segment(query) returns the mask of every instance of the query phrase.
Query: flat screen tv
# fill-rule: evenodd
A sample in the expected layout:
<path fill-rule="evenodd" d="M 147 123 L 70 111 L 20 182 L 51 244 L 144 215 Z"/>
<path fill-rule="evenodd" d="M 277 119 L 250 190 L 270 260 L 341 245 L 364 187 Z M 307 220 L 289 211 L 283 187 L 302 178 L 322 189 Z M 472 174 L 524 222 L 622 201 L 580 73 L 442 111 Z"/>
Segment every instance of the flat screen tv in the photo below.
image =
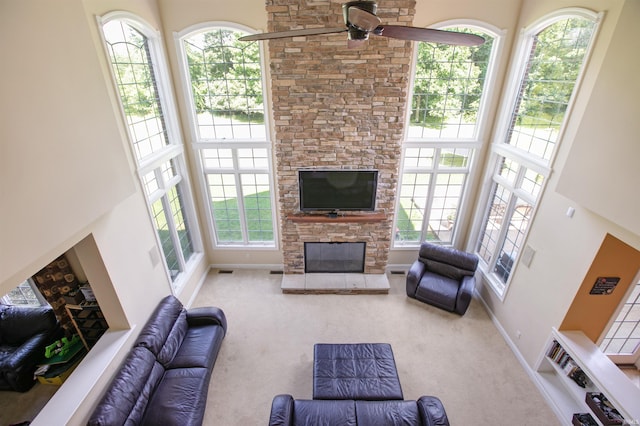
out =
<path fill-rule="evenodd" d="M 299 170 L 300 210 L 304 212 L 321 211 L 335 212 L 340 211 L 371 211 L 375 210 L 378 170 Z"/>

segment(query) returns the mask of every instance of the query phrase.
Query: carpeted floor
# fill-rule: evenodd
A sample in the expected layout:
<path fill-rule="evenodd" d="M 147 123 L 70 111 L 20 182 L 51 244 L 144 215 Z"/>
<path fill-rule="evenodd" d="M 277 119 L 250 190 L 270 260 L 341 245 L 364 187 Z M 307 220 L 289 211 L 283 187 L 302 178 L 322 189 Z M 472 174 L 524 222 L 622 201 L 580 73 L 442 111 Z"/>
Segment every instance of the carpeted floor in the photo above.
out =
<path fill-rule="evenodd" d="M 389 275 L 391 289 L 389 295 L 284 295 L 280 291 L 281 276 L 265 270 L 237 270 L 230 274 L 219 274 L 214 270 L 208 276 L 193 306 L 218 306 L 225 311 L 230 326 L 212 374 L 204 425 L 245 426 L 267 424 L 273 395 L 287 392 L 297 398 L 312 398 L 313 343 L 365 343 L 386 342 L 392 345 L 405 399 L 416 399 L 423 395 L 436 395 L 442 400 L 453 426 L 542 426 L 559 425 L 557 419 L 496 329 L 479 301 L 474 300 L 464 318 L 448 313 L 406 297 L 404 275 Z M 0 392 L 0 426 L 31 419 L 57 387 L 37 384 L 29 393 Z"/>
<path fill-rule="evenodd" d="M 222 308 L 227 316 L 229 328 L 213 372 L 205 421 L 205 425 L 260 425 L 268 423 L 272 396 L 282 393 L 292 394 L 296 398 L 312 398 L 312 380 L 313 344 L 318 342 L 339 343 L 386 342 L 392 345 L 405 399 L 415 399 L 423 395 L 436 395 L 443 401 L 452 425 L 534 426 L 559 424 L 557 419 L 496 329 L 479 301 L 474 300 L 465 316 L 460 317 L 407 298 L 404 290 L 405 276 L 389 275 L 391 290 L 388 295 L 283 295 L 280 290 L 281 276 L 264 271 L 235 270 L 233 274 L 210 273 L 193 306 L 215 305 Z"/>

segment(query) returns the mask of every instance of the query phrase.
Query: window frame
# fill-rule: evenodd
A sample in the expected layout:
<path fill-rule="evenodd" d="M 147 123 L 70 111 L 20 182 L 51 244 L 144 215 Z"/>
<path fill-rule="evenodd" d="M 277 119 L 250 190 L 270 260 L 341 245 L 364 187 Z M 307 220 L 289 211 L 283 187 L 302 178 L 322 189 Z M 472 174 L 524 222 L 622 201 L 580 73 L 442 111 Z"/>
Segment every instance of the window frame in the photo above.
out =
<path fill-rule="evenodd" d="M 44 297 L 38 288 L 31 277 L 18 285 L 14 289 L 20 288 L 27 285 L 34 294 L 36 300 L 32 303 L 29 299 L 21 295 L 22 300 L 26 301 L 26 303 L 14 303 L 17 301 L 12 297 L 10 296 L 10 292 L 0 297 L 0 303 L 12 306 L 15 306 L 23 308 L 36 308 L 45 306 L 49 306 L 49 304 Z"/>
<path fill-rule="evenodd" d="M 506 187 L 497 175 L 497 168 L 502 158 L 514 160 L 521 166 L 545 176 L 539 192 L 533 201 L 529 222 L 517 254 L 513 261 L 508 279 L 503 283 L 494 271 L 507 232 L 504 227 L 500 228 L 500 239 L 489 263 L 485 262 L 481 255 L 478 269 L 483 276 L 485 281 L 500 301 L 504 301 L 520 261 L 522 254 L 527 246 L 527 240 L 541 200 L 544 195 L 548 181 L 553 171 L 553 166 L 556 158 L 575 104 L 575 99 L 578 93 L 591 57 L 604 13 L 578 7 L 571 7 L 556 10 L 545 15 L 520 31 L 510 69 L 506 77 L 507 83 L 503 92 L 503 99 L 497 113 L 496 128 L 493 134 L 486 168 L 479 200 L 482 214 L 476 215 L 470 239 L 473 253 L 478 254 L 478 247 L 482 238 L 488 212 L 491 207 L 492 197 L 495 185 Z M 537 34 L 559 21 L 576 17 L 591 20 L 595 25 L 572 91 L 556 141 L 553 151 L 548 162 L 508 143 L 513 113 L 518 106 L 517 101 L 521 91 L 523 78 L 528 68 L 529 59 L 532 53 L 534 38 Z M 518 187 L 510 193 L 512 197 L 522 197 Z M 505 215 L 510 223 L 512 217 Z M 510 208 L 508 212 L 513 212 L 514 208 Z"/>
<path fill-rule="evenodd" d="M 403 138 L 398 183 L 398 195 L 400 192 L 403 173 L 415 173 L 418 169 L 405 170 L 406 148 L 432 148 L 436 150 L 436 157 L 440 156 L 442 150 L 459 148 L 464 149 L 469 149 L 469 163 L 465 169 L 456 169 L 434 164 L 432 168 L 419 172 L 430 175 L 429 192 L 429 198 L 425 204 L 425 216 L 421 230 L 420 242 L 405 244 L 398 244 L 395 238 L 392 239 L 392 250 L 409 250 L 414 251 L 425 240 L 428 230 L 429 207 L 433 205 L 434 184 L 439 174 L 466 174 L 457 212 L 457 219 L 452 231 L 451 242 L 444 245 L 458 246 L 462 243 L 464 236 L 462 231 L 465 227 L 468 216 L 465 211 L 471 202 L 471 189 L 475 186 L 474 182 L 478 179 L 476 171 L 482 149 L 488 142 L 491 124 L 489 120 L 490 114 L 489 108 L 494 99 L 498 65 L 503 47 L 503 41 L 506 31 L 482 21 L 466 19 L 453 19 L 434 24 L 428 27 L 442 30 L 459 27 L 463 27 L 481 32 L 493 38 L 493 44 L 487 68 L 482 94 L 478 108 L 478 113 L 473 138 L 459 138 L 461 139 L 425 137 L 409 137 L 412 108 L 408 106 L 405 116 L 405 128 Z M 413 54 L 408 93 L 409 103 L 413 101 L 417 70 L 418 47 L 416 43 Z M 395 200 L 393 229 L 397 229 L 398 215 L 401 201 L 399 195 Z"/>
<path fill-rule="evenodd" d="M 195 271 L 195 267 L 204 256 L 200 232 L 185 155 L 186 155 L 180 129 L 177 106 L 170 79 L 169 67 L 164 50 L 161 32 L 133 13 L 122 11 L 114 11 L 96 17 L 114 92 L 128 139 L 128 145 L 141 190 L 145 195 L 146 206 L 150 223 L 154 230 L 154 235 L 165 274 L 173 292 L 178 294 Z M 166 134 L 167 144 L 161 149 L 141 158 L 138 158 L 127 116 L 118 88 L 118 82 L 114 73 L 108 42 L 102 26 L 113 21 L 123 21 L 146 38 L 150 60 L 149 64 L 152 69 Z M 169 268 L 153 213 L 153 203 L 162 199 L 166 220 L 170 227 L 170 236 L 177 258 L 180 270 L 174 279 Z M 173 188 L 179 191 L 182 202 L 182 214 L 189 225 L 189 232 L 193 252 L 188 260 L 184 258 L 173 218 L 173 211 L 169 208 L 168 192 Z M 145 185 L 144 177 L 150 173 L 154 173 L 159 182 L 159 188 L 149 193 Z M 176 175 L 166 182 L 161 178 L 161 167 L 167 163 L 172 164 Z"/>
<path fill-rule="evenodd" d="M 188 128 L 191 154 L 197 169 L 199 190 L 203 200 L 203 207 L 206 214 L 206 225 L 215 249 L 230 250 L 279 250 L 278 208 L 276 201 L 276 187 L 275 183 L 272 145 L 271 112 L 269 105 L 270 94 L 267 89 L 268 67 L 266 61 L 264 43 L 258 41 L 261 71 L 261 83 L 264 106 L 265 139 L 200 139 L 195 108 L 195 102 L 192 91 L 190 72 L 184 42 L 188 38 L 201 33 L 222 29 L 244 32 L 248 34 L 257 34 L 257 30 L 244 25 L 228 21 L 207 21 L 186 28 L 178 32 L 174 32 L 174 38 L 179 64 L 179 69 L 189 123 Z M 245 173 L 253 173 L 251 170 L 238 168 L 213 170 L 204 166 L 201 154 L 204 149 L 229 149 L 234 151 L 233 158 L 237 158 L 237 149 L 266 149 L 268 160 L 268 170 L 260 170 L 260 174 L 266 172 L 269 178 L 271 205 L 271 217 L 273 233 L 273 242 L 249 242 L 247 236 L 249 231 L 244 218 L 244 209 L 240 211 L 243 242 L 221 242 L 218 237 L 215 224 L 209 186 L 207 182 L 208 172 L 232 174 L 237 177 Z M 242 185 L 241 179 L 236 179 L 236 188 L 241 189 Z"/>

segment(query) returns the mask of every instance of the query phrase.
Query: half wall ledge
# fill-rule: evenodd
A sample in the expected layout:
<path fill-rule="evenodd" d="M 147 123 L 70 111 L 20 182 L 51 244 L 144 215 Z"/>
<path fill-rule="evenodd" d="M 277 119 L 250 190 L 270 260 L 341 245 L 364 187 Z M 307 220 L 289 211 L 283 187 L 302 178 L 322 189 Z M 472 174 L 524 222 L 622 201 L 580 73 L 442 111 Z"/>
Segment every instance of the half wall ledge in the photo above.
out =
<path fill-rule="evenodd" d="M 307 273 L 305 274 L 284 274 L 282 280 L 281 289 L 283 293 L 288 294 L 388 294 L 390 287 L 389 281 L 386 274 L 339 273 Z"/>

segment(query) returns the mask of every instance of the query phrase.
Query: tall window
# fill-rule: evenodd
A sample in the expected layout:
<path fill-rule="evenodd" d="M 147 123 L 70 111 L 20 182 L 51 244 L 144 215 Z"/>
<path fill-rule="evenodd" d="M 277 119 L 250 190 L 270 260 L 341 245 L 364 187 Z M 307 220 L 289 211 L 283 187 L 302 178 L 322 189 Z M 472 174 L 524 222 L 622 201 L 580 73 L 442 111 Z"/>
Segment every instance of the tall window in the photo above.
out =
<path fill-rule="evenodd" d="M 482 122 L 483 95 L 497 43 L 495 32 L 464 27 L 454 27 L 449 30 L 478 34 L 486 39 L 485 44 L 477 47 L 447 46 L 443 44 L 417 43 L 417 49 L 407 138 L 404 144 L 399 196 L 396 215 L 395 247 L 406 246 L 414 247 L 425 240 L 451 245 L 458 225 L 458 214 L 461 207 L 474 152 L 482 142 L 479 135 Z"/>
<path fill-rule="evenodd" d="M 148 199 L 151 215 L 164 256 L 165 265 L 172 281 L 176 284 L 180 275 L 187 270 L 196 250 L 194 236 L 197 232 L 186 174 L 183 147 L 175 126 L 176 114 L 168 91 L 163 90 L 166 86 L 162 77 L 168 72 L 156 44 L 158 40 L 149 35 L 154 33 L 138 22 L 130 19 L 118 19 L 117 15 L 103 18 L 103 32 L 112 66 L 113 75 L 118 89 L 127 124 L 140 179 Z"/>
<path fill-rule="evenodd" d="M 183 58 L 191 108 L 192 126 L 191 130 L 193 146 L 200 158 L 201 176 L 209 200 L 208 204 L 215 242 L 218 247 L 233 246 L 248 246 L 275 247 L 272 179 L 270 162 L 271 152 L 265 121 L 265 115 L 260 45 L 256 42 L 242 42 L 237 39 L 247 33 L 238 29 L 222 27 L 209 27 L 186 33 L 180 37 L 180 47 Z"/>
<path fill-rule="evenodd" d="M 512 99 L 505 104 L 503 130 L 498 133 L 498 141 L 493 146 L 495 165 L 492 172 L 492 184 L 476 248 L 490 282 L 499 295 L 503 295 L 515 264 L 524 243 L 532 216 L 545 182 L 550 172 L 551 161 L 560 138 L 569 108 L 573 92 L 589 50 L 596 27 L 597 15 L 583 10 L 563 11 L 541 21 L 526 32 L 521 42 L 522 63 L 511 87 Z"/>

